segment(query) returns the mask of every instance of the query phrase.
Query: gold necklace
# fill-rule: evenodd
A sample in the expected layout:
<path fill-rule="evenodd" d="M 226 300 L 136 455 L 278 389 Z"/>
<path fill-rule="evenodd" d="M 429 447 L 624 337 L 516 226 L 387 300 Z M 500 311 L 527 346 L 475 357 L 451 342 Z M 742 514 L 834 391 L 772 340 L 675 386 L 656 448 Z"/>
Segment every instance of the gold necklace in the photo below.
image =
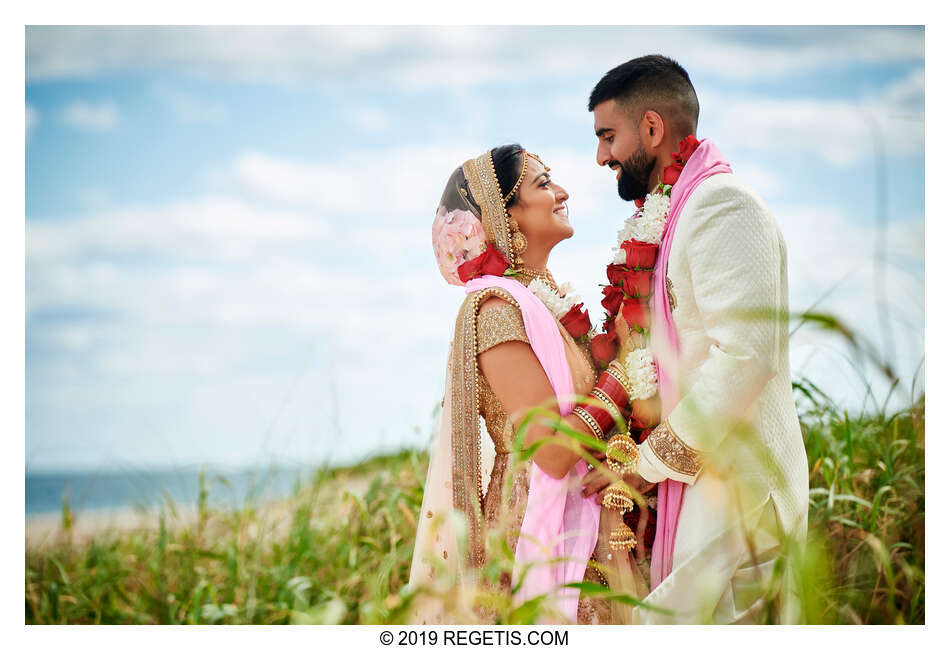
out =
<path fill-rule="evenodd" d="M 528 281 L 524 284 L 529 284 L 531 280 L 538 279 L 546 284 L 556 293 L 560 296 L 560 292 L 551 272 L 546 268 L 540 271 L 526 267 L 523 267 L 519 273 Z"/>

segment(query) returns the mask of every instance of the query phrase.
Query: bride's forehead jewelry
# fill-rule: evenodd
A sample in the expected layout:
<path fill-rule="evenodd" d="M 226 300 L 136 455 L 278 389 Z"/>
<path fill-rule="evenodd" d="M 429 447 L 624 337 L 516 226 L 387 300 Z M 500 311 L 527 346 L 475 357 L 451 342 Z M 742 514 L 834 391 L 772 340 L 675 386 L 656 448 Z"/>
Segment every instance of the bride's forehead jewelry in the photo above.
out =
<path fill-rule="evenodd" d="M 543 167 L 546 172 L 550 172 L 551 171 L 550 167 L 546 166 L 537 154 L 534 154 L 529 152 L 525 152 L 526 156 L 529 156 L 533 158 Z"/>

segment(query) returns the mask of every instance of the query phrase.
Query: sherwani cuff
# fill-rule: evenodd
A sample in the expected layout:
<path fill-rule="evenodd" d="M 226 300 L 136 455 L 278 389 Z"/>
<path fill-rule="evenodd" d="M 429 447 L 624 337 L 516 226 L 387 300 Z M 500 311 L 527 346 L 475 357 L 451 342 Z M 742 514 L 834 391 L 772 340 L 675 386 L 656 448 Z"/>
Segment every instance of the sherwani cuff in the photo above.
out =
<path fill-rule="evenodd" d="M 638 473 L 645 480 L 655 483 L 670 478 L 693 486 L 702 468 L 702 461 L 700 453 L 680 439 L 667 419 L 656 427 L 643 444 L 639 445 Z"/>

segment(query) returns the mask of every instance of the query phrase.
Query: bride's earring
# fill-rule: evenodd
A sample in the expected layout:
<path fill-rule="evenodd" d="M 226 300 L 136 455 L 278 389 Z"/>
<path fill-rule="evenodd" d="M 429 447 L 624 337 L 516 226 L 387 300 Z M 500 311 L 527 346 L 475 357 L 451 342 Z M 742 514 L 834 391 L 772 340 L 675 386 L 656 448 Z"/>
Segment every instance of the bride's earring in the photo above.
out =
<path fill-rule="evenodd" d="M 519 267 L 523 265 L 523 261 L 521 256 L 527 248 L 528 244 L 526 237 L 520 230 L 517 222 L 513 217 L 509 217 L 509 226 L 512 232 L 511 239 L 512 252 L 515 254 L 515 266 Z"/>

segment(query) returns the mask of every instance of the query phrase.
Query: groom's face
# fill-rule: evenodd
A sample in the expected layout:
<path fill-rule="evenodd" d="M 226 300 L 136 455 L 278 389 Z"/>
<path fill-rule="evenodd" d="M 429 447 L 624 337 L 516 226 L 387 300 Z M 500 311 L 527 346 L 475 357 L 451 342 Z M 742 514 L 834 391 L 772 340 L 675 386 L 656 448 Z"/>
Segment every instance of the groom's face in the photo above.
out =
<path fill-rule="evenodd" d="M 596 158 L 599 165 L 609 167 L 617 172 L 618 192 L 621 198 L 628 201 L 644 197 L 650 189 L 649 179 L 656 162 L 656 156 L 650 156 L 644 146 L 639 131 L 639 126 L 629 112 L 620 107 L 612 98 L 594 107 L 594 127 L 598 142 Z"/>

